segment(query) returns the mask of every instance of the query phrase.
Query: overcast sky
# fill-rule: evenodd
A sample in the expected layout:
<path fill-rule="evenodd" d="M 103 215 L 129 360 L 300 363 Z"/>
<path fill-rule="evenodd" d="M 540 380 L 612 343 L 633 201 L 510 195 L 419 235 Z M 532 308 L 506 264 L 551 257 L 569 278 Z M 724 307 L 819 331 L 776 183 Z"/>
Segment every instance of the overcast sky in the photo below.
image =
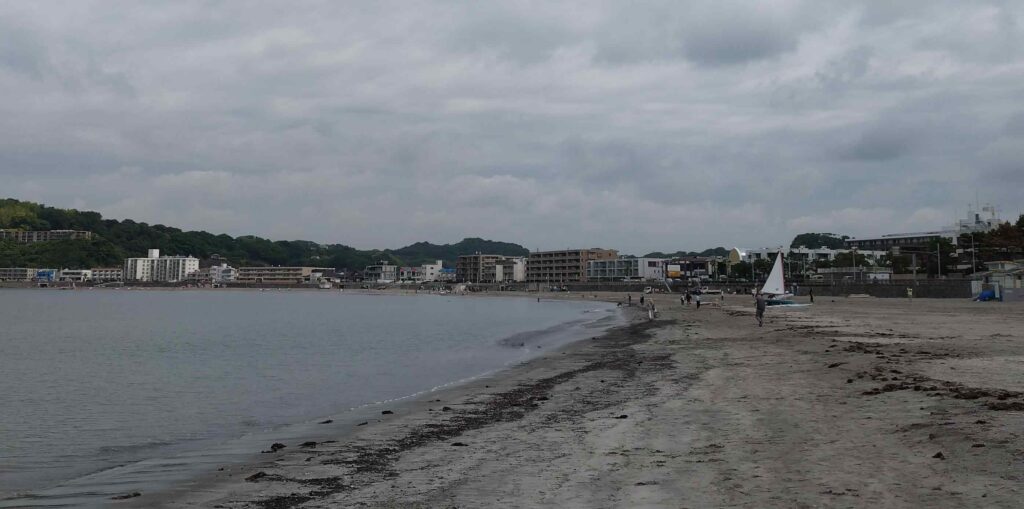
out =
<path fill-rule="evenodd" d="M 876 1 L 685 2 L 659 2 L 169 2 L 3 2 L 0 6 L 0 196 L 101 211 L 104 215 L 209 231 L 342 243 L 361 248 L 396 248 L 420 240 L 445 243 L 472 236 L 516 242 L 531 248 L 606 247 L 633 253 L 736 245 L 750 247 L 778 245 L 807 230 L 858 235 L 937 228 L 953 221 L 978 196 L 1002 206 L 1004 217 L 1017 215 L 1024 198 L 1024 2 Z"/>

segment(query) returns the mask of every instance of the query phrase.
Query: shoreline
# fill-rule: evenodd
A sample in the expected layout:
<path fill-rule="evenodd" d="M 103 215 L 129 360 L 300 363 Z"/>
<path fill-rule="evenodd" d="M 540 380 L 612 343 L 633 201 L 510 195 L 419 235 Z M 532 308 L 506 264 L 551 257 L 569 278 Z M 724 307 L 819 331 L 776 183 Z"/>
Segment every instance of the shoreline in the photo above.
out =
<path fill-rule="evenodd" d="M 357 423 L 380 421 L 380 412 L 384 407 L 396 413 L 403 413 L 406 407 L 416 407 L 418 398 L 463 391 L 463 387 L 478 381 L 500 376 L 504 372 L 565 350 L 588 338 L 591 329 L 607 330 L 623 320 L 622 312 L 612 307 L 593 318 L 571 319 L 546 329 L 521 331 L 509 337 L 524 340 L 530 347 L 544 348 L 543 353 L 523 360 L 511 360 L 503 366 L 385 400 L 368 402 L 297 422 L 286 423 L 225 440 L 204 439 L 189 446 L 180 444 L 172 448 L 173 453 L 147 458 L 117 466 L 107 467 L 62 481 L 56 485 L 32 490 L 0 500 L 0 507 L 14 507 L 74 500 L 74 505 L 103 506 L 114 502 L 107 496 L 117 496 L 125 493 L 116 492 L 85 499 L 78 498 L 75 492 L 82 492 L 82 487 L 98 486 L 101 492 L 112 486 L 137 484 L 136 489 L 158 497 L 181 491 L 182 487 L 192 486 L 195 480 L 216 473 L 216 468 L 231 469 L 240 465 L 259 464 L 268 457 L 259 451 L 278 441 L 300 443 L 329 434 L 340 440 L 358 431 Z M 193 476 L 167 485 L 154 487 L 152 482 L 139 481 L 139 475 L 152 477 L 164 468 L 169 468 L 185 458 L 194 463 Z M 427 292 L 370 292 L 344 292 L 353 295 L 406 296 L 427 295 Z M 497 297 L 533 298 L 533 296 L 503 292 Z M 137 492 L 129 488 L 128 494 Z M 130 481 L 123 484 L 119 479 Z M 453 295 L 435 295 L 449 297 Z"/>
<path fill-rule="evenodd" d="M 595 340 L 578 342 L 562 351 L 433 396 L 360 428 L 343 440 L 332 437 L 306 448 L 292 444 L 264 462 L 210 477 L 176 494 L 124 501 L 130 507 L 469 507 L 723 507 L 840 507 L 876 505 L 886 507 L 1017 507 L 1020 497 L 1019 474 L 1024 463 L 1024 386 L 1019 375 L 1024 372 L 1024 306 L 939 300 L 825 299 L 809 308 L 770 310 L 765 328 L 755 327 L 747 299 L 728 298 L 725 307 L 705 306 L 699 311 L 662 301 L 662 316 L 654 322 L 635 319 Z"/>

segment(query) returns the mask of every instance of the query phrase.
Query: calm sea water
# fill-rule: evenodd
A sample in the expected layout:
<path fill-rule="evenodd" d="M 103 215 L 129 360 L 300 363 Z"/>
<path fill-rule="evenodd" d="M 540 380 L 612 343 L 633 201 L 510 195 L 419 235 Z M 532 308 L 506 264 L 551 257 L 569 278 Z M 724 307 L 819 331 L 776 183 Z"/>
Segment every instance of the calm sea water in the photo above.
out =
<path fill-rule="evenodd" d="M 117 491 L 120 480 L 138 478 L 145 469 L 130 466 L 169 457 L 161 466 L 187 464 L 196 449 L 280 430 L 283 426 L 329 416 L 362 405 L 400 397 L 495 370 L 592 332 L 593 322 L 606 323 L 616 314 L 608 304 L 424 295 L 357 295 L 322 291 L 256 291 L 0 290 L 0 499 L 29 495 L 19 501 L 58 505 L 86 492 Z"/>

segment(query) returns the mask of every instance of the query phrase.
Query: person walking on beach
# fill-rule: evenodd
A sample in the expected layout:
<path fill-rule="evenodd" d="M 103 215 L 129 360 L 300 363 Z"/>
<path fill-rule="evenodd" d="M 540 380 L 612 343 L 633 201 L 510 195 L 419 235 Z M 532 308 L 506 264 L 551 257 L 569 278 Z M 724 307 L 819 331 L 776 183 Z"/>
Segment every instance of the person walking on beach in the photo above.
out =
<path fill-rule="evenodd" d="M 680 295 L 680 304 L 683 306 L 685 306 L 685 297 L 682 295 Z"/>
<path fill-rule="evenodd" d="M 809 288 L 809 293 L 808 291 L 810 303 L 813 303 L 814 301 L 813 288 Z"/>
<path fill-rule="evenodd" d="M 643 295 L 642 294 L 639 301 L 641 307 L 644 306 L 645 300 L 645 296 Z"/>
<path fill-rule="evenodd" d="M 627 305 L 630 306 L 632 305 L 632 299 L 631 294 L 627 294 Z"/>
<path fill-rule="evenodd" d="M 757 292 L 755 299 L 756 316 L 758 323 L 759 327 L 763 327 L 763 322 L 766 305 L 766 301 L 765 297 L 761 292 Z"/>
<path fill-rule="evenodd" d="M 685 294 L 686 304 L 687 305 L 689 305 L 692 299 L 692 295 L 690 291 L 688 289 Z"/>
<path fill-rule="evenodd" d="M 696 310 L 699 310 L 701 305 L 701 296 L 702 295 L 698 294 L 694 296 L 694 300 L 696 305 Z"/>

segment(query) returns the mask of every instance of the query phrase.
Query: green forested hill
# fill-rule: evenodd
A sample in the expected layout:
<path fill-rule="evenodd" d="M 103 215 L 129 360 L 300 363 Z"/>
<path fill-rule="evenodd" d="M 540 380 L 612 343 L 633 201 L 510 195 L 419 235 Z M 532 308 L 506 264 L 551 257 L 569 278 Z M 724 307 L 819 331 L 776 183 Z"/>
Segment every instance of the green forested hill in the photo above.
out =
<path fill-rule="evenodd" d="M 235 266 L 258 265 L 294 265 L 332 267 L 342 269 L 361 270 L 367 265 L 382 260 L 400 264 L 414 265 L 440 258 L 451 266 L 459 255 L 480 251 L 493 254 L 522 255 L 529 252 L 520 245 L 470 238 L 455 244 L 439 245 L 421 242 L 396 250 L 360 250 L 341 244 L 324 245 L 308 241 L 273 241 L 253 236 L 232 237 L 224 234 L 217 235 L 201 231 L 186 231 L 162 225 L 151 225 L 130 220 L 121 221 L 105 219 L 98 213 L 57 208 L 10 199 L 0 199 L 0 227 L 28 230 L 69 229 L 93 231 L 94 239 L 26 244 L 0 241 L 0 267 L 86 268 L 104 266 L 121 266 L 125 257 L 145 255 L 147 249 L 156 248 L 165 254 L 191 255 L 206 260 L 216 253 Z"/>

